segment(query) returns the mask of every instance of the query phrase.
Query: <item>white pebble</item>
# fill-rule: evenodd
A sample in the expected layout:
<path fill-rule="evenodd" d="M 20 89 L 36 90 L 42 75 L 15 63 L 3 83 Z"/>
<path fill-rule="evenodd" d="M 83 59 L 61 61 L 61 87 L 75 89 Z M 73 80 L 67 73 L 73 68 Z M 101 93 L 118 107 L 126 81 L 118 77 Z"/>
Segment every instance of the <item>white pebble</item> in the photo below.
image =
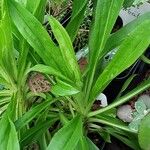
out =
<path fill-rule="evenodd" d="M 126 122 L 131 122 L 133 119 L 132 113 L 132 109 L 130 105 L 124 105 L 120 106 L 117 110 L 117 117 L 123 121 Z"/>

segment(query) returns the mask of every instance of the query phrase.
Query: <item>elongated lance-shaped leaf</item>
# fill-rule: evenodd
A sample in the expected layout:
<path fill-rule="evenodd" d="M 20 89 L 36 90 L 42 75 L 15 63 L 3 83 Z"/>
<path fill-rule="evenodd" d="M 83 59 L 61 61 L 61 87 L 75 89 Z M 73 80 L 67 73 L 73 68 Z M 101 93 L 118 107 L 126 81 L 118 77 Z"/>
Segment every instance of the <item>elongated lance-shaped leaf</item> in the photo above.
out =
<path fill-rule="evenodd" d="M 32 108 L 27 112 L 20 118 L 15 122 L 16 129 L 19 130 L 24 126 L 27 124 L 40 113 L 49 106 L 53 103 L 55 102 L 55 100 L 51 101 L 47 100 L 48 101 L 45 101 L 42 103 Z"/>
<path fill-rule="evenodd" d="M 14 0 L 24 6 L 26 6 L 27 0 Z"/>
<path fill-rule="evenodd" d="M 21 141 L 20 139 L 21 146 L 24 146 L 32 142 L 33 141 L 37 140 L 39 137 L 40 136 L 45 132 L 59 119 L 57 118 L 50 118 L 50 120 L 43 121 L 31 128 L 26 131 L 22 136 Z"/>
<path fill-rule="evenodd" d="M 111 35 L 108 39 L 104 49 L 103 52 L 104 54 L 100 56 L 102 57 L 106 54 L 111 50 L 112 50 L 120 45 L 126 38 L 130 32 L 132 32 L 135 28 L 136 27 L 142 23 L 140 22 L 146 21 L 144 20 L 149 20 L 150 16 L 150 12 L 148 12 L 140 16 L 136 19 L 126 25 L 116 32 Z"/>
<path fill-rule="evenodd" d="M 43 60 L 45 64 L 49 65 L 60 71 L 69 78 L 71 79 L 75 79 L 74 78 L 71 73 L 67 69 L 65 65 L 64 60 L 61 53 L 60 52 L 59 48 L 56 46 L 49 36 L 45 29 L 43 28 L 41 23 L 28 11 L 18 3 L 17 3 L 14 1 L 10 0 L 9 3 L 9 8 L 12 19 L 17 28 L 22 35 L 27 41 L 35 50 L 42 59 Z"/>
<path fill-rule="evenodd" d="M 14 95 L 11 97 L 11 101 L 7 108 L 7 109 L 4 114 L 3 114 L 1 119 L 0 122 L 0 127 L 1 125 L 0 132 L 0 149 L 10 150 L 14 149 L 15 150 L 20 150 L 19 145 L 19 143 L 16 130 L 13 121 L 13 120 L 17 119 L 15 118 L 16 114 L 16 95 Z"/>
<path fill-rule="evenodd" d="M 16 130 L 14 125 L 12 121 L 11 121 L 7 115 L 8 114 L 4 114 L 4 115 L 0 122 L 1 129 L 0 130 L 0 149 L 5 150 L 12 150 L 12 149 L 16 150 L 20 150 L 19 145 L 19 143 Z"/>
<path fill-rule="evenodd" d="M 78 143 L 75 149 L 76 150 L 99 150 L 99 148 L 87 137 L 83 136 Z"/>
<path fill-rule="evenodd" d="M 86 100 L 88 99 L 91 88 L 93 81 L 94 76 L 96 68 L 100 55 L 103 50 L 107 40 L 109 36 L 114 24 L 116 20 L 120 10 L 123 3 L 123 0 L 108 0 L 110 1 L 102 0 L 97 0 L 97 2 L 94 14 L 93 23 L 90 37 L 89 44 L 89 51 L 90 49 L 89 56 L 89 70 L 87 78 L 86 87 L 86 94 L 87 92 Z"/>
<path fill-rule="evenodd" d="M 80 88 L 73 86 L 75 85 L 71 85 L 71 84 L 72 83 L 68 84 L 67 83 L 60 80 L 57 80 L 57 84 L 52 87 L 51 92 L 55 95 L 63 96 L 72 95 L 79 93 L 81 89 L 78 89 Z"/>
<path fill-rule="evenodd" d="M 73 82 L 67 78 L 60 72 L 54 68 L 53 67 L 41 64 L 38 64 L 28 69 L 26 73 L 27 74 L 33 71 L 36 72 L 38 72 L 46 74 L 53 75 L 61 79 L 65 80 L 69 82 Z"/>
<path fill-rule="evenodd" d="M 57 132 L 52 139 L 49 145 L 48 146 L 47 150 L 62 150 L 60 149 L 67 150 L 74 150 L 78 142 L 81 138 L 83 133 L 82 132 L 82 120 L 80 116 L 78 116 L 73 119 L 66 125 Z"/>
<path fill-rule="evenodd" d="M 135 28 L 126 38 L 119 47 L 119 48 L 114 57 L 109 63 L 102 73 L 98 78 L 93 88 L 92 89 L 90 96 L 90 100 L 93 101 L 99 93 L 103 91 L 109 82 L 124 70 L 132 65 L 142 54 L 146 49 L 148 46 L 150 42 L 150 20 L 146 20 L 140 23 L 139 26 L 135 27 Z"/>
<path fill-rule="evenodd" d="M 89 0 L 74 0 L 73 3 L 72 13 L 70 22 L 69 23 L 66 28 L 67 31 L 72 41 L 74 41 L 75 37 L 77 33 L 81 23 L 84 18 L 84 15 L 88 1 Z"/>
<path fill-rule="evenodd" d="M 65 59 L 66 67 L 68 67 L 68 70 L 70 70 L 70 72 L 74 74 L 76 81 L 76 82 L 80 82 L 81 80 L 81 75 L 80 71 L 79 66 L 77 63 L 77 62 L 74 51 L 71 40 L 70 40 L 69 36 L 65 30 L 57 20 L 51 16 L 52 17 L 49 17 L 50 24 L 53 32 L 59 44 L 60 50 L 62 54 L 64 61 Z"/>
<path fill-rule="evenodd" d="M 10 82 L 13 82 L 13 80 L 16 80 L 16 66 L 14 53 L 13 40 L 12 36 L 11 23 L 8 10 L 7 4 L 7 0 L 1 0 L 0 7 L 1 20 L 0 21 L 0 52 L 0 64 L 3 69 L 7 75 L 12 81 Z"/>
<path fill-rule="evenodd" d="M 34 14 L 35 17 L 42 23 L 43 23 L 44 16 L 46 4 L 47 2 L 47 0 L 37 0 L 31 1 L 33 0 L 27 0 L 26 8 L 33 14 Z"/>
<path fill-rule="evenodd" d="M 134 78 L 135 76 L 136 78 L 136 74 L 134 74 L 130 76 L 124 83 L 121 89 L 116 98 L 116 99 L 120 97 L 122 94 L 128 87 Z"/>
<path fill-rule="evenodd" d="M 22 81 L 26 79 L 22 78 L 23 76 L 24 78 L 24 74 L 27 66 L 27 58 L 30 46 L 29 48 L 29 46 L 27 42 L 22 36 L 18 36 L 20 44 L 22 42 L 20 49 L 21 49 L 20 52 L 18 62 L 18 83 L 22 85 L 23 85 Z M 34 0 L 36 1 L 27 0 L 26 3 L 26 8 L 42 23 L 44 16 L 45 8 L 47 0 Z M 16 35 L 17 30 L 15 26 L 13 26 L 13 29 L 15 29 L 15 33 Z"/>

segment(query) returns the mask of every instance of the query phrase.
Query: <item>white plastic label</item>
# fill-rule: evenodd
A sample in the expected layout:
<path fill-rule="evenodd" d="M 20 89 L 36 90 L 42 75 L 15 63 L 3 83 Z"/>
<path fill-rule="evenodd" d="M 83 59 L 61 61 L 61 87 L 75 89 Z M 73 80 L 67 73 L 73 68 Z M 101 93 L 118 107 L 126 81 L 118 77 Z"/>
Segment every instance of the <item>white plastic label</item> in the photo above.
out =
<path fill-rule="evenodd" d="M 123 22 L 123 26 L 127 24 L 133 20 L 137 18 L 141 15 L 147 12 L 150 12 L 150 3 L 146 2 L 144 3 L 143 4 L 139 6 L 134 6 L 133 8 L 133 6 L 129 8 L 126 9 L 122 9 L 120 12 L 119 16 L 122 18 Z"/>

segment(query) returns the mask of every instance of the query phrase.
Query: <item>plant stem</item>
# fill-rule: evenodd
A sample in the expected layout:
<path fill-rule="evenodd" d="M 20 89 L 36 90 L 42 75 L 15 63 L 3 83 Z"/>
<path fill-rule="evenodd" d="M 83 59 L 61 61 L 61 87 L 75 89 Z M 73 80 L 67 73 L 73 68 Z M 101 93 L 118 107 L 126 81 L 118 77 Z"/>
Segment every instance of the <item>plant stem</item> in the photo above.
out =
<path fill-rule="evenodd" d="M 73 108 L 70 102 L 69 101 L 69 105 L 68 103 L 70 111 L 74 119 L 75 116 Z"/>
<path fill-rule="evenodd" d="M 142 54 L 141 59 L 142 61 L 148 64 L 150 64 L 150 59 L 143 55 Z"/>
<path fill-rule="evenodd" d="M 132 90 L 132 91 L 125 95 L 121 97 L 116 101 L 106 107 L 103 108 L 96 111 L 90 112 L 87 116 L 87 117 L 91 117 L 99 114 L 111 109 L 120 105 L 126 102 L 136 95 L 144 91 L 148 88 L 150 87 L 150 80 L 147 80 L 145 81 L 140 85 L 136 88 Z"/>
<path fill-rule="evenodd" d="M 116 124 L 106 120 L 94 118 L 90 118 L 89 121 L 91 122 L 95 122 L 100 123 L 114 127 L 121 129 L 125 131 L 126 131 L 130 132 L 135 133 L 135 131 L 131 130 L 129 127 L 124 125 L 125 126 L 118 124 Z"/>
<path fill-rule="evenodd" d="M 47 146 L 45 136 L 45 134 L 42 134 L 41 138 L 39 139 L 40 147 L 41 150 L 46 150 Z"/>

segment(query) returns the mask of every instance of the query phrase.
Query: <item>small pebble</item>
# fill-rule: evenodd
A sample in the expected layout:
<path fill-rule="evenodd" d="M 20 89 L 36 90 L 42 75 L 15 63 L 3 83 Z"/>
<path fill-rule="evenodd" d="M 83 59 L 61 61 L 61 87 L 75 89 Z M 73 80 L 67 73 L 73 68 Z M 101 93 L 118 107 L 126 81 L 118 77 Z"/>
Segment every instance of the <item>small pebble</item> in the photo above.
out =
<path fill-rule="evenodd" d="M 132 111 L 133 111 L 130 105 L 124 105 L 120 106 L 117 110 L 117 117 L 120 119 L 125 122 L 131 122 L 133 120 Z"/>

